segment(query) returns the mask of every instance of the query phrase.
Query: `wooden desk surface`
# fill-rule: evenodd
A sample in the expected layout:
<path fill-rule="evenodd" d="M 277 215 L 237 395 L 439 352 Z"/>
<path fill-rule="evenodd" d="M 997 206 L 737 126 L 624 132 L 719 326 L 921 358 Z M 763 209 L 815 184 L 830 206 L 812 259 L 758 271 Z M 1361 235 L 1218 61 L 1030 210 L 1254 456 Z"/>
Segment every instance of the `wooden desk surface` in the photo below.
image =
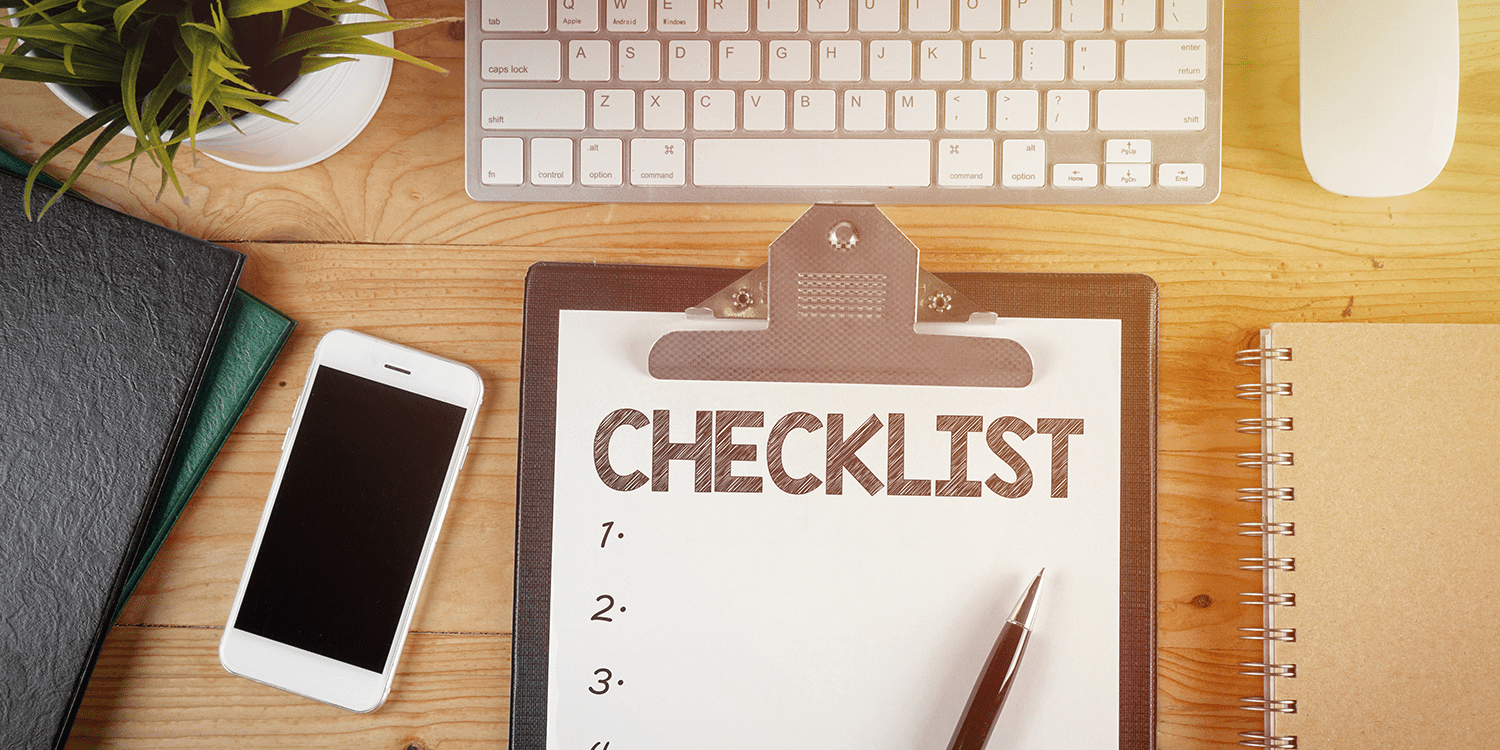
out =
<path fill-rule="evenodd" d="M 523 276 L 539 260 L 693 264 L 750 268 L 764 262 L 766 247 L 806 206 L 485 204 L 468 199 L 462 185 L 462 26 L 451 23 L 398 36 L 398 46 L 456 71 L 447 77 L 398 65 L 388 97 L 369 129 L 347 149 L 321 165 L 288 174 L 261 175 L 179 158 L 187 202 L 170 194 L 157 202 L 149 164 L 131 181 L 126 164 L 92 169 L 79 187 L 94 199 L 175 229 L 239 249 L 250 256 L 241 286 L 301 321 L 295 335 L 109 638 L 68 747 L 464 748 L 505 746 L 507 733 L 520 321 Z M 1258 681 L 1236 673 L 1259 652 L 1234 629 L 1258 623 L 1256 610 L 1236 604 L 1237 593 L 1257 589 L 1256 575 L 1236 570 L 1236 558 L 1255 555 L 1256 541 L 1236 535 L 1235 523 L 1254 520 L 1259 508 L 1235 501 L 1235 488 L 1257 480 L 1234 463 L 1234 453 L 1255 449 L 1254 439 L 1234 432 L 1234 419 L 1255 415 L 1255 406 L 1232 395 L 1254 373 L 1231 362 L 1257 329 L 1274 321 L 1500 322 L 1500 3 L 1462 0 L 1462 81 L 1457 143 L 1444 174 L 1416 195 L 1380 200 L 1334 196 L 1313 185 L 1299 158 L 1296 0 L 1230 0 L 1225 33 L 1223 192 L 1217 203 L 1199 207 L 884 207 L 921 250 L 929 270 L 1143 272 L 1161 287 L 1160 456 L 1160 747 L 1167 749 L 1234 745 L 1237 731 L 1254 729 L 1259 716 L 1237 708 L 1237 697 L 1259 694 Z M 471 363 L 486 375 L 487 400 L 391 700 L 373 715 L 352 715 L 230 676 L 217 663 L 216 648 L 315 341 L 333 327 L 352 327 Z M 78 120 L 40 85 L 0 81 L 0 145 L 32 159 Z M 461 17 L 461 0 L 395 0 L 396 16 Z"/>

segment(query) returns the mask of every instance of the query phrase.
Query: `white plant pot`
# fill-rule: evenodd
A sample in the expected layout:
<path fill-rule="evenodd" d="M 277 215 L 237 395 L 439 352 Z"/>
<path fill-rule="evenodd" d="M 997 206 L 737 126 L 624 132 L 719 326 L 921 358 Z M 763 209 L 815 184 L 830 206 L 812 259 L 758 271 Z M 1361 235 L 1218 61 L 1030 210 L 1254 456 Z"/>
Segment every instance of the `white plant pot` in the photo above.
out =
<path fill-rule="evenodd" d="M 390 81 L 393 60 L 376 56 L 356 56 L 356 61 L 341 63 L 298 78 L 265 108 L 294 121 L 287 123 L 248 114 L 235 119 L 237 126 L 221 123 L 198 133 L 196 140 L 197 151 L 229 166 L 251 171 L 270 172 L 290 171 L 315 164 L 338 152 L 361 132 L 378 110 Z M 73 110 L 88 118 L 97 112 L 81 94 L 70 87 L 48 83 L 48 88 Z M 393 33 L 387 32 L 366 37 L 387 46 L 393 46 Z M 380 20 L 370 15 L 341 16 L 343 22 Z M 366 0 L 362 5 L 385 12 L 384 0 Z M 133 131 L 127 127 L 123 134 L 134 137 Z"/>

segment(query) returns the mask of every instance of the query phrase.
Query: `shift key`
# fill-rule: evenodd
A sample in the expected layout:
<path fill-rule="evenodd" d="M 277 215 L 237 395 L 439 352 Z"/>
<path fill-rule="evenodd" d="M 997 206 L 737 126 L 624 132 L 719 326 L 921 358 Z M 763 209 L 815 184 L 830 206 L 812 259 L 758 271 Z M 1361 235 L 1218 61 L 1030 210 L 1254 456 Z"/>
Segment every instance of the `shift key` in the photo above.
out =
<path fill-rule="evenodd" d="M 481 93 L 480 117 L 482 127 L 487 130 L 517 130 L 582 131 L 585 126 L 585 91 L 570 89 L 484 89 Z"/>
<path fill-rule="evenodd" d="M 1200 131 L 1205 129 L 1206 99 L 1205 91 L 1201 89 L 1107 89 L 1099 92 L 1097 100 L 1097 129 L 1105 132 L 1128 131 Z"/>

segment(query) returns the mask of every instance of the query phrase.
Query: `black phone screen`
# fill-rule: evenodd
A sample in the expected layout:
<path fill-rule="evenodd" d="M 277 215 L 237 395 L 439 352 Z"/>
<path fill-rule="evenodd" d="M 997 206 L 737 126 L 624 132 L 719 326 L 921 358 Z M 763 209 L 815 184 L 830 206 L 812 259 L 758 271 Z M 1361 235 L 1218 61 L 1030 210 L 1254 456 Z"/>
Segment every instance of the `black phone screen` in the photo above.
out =
<path fill-rule="evenodd" d="M 324 366 L 318 368 L 235 623 L 236 628 L 374 672 L 384 668 L 465 415 L 464 408 Z"/>

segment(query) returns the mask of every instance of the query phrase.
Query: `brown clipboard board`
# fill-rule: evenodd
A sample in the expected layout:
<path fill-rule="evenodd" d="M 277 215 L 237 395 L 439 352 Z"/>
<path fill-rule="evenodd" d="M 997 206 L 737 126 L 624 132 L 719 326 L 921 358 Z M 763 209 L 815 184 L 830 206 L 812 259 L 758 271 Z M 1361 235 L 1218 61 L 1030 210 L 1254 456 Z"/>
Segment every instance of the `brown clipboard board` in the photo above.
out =
<path fill-rule="evenodd" d="M 511 694 L 510 746 L 516 750 L 543 750 L 547 745 L 553 491 L 556 439 L 559 313 L 564 310 L 670 312 L 727 318 L 775 318 L 773 293 L 777 288 L 775 258 L 761 269 L 538 262 L 527 271 L 523 312 Z M 1120 591 L 1119 749 L 1152 750 L 1156 747 L 1157 685 L 1157 483 L 1158 291 L 1154 280 L 1140 274 L 962 272 L 931 274 L 917 268 L 912 254 L 911 271 L 899 283 L 913 285 L 911 296 L 893 294 L 891 299 L 912 300 L 913 320 L 984 320 L 986 314 L 994 318 L 1116 319 L 1121 324 Z M 849 223 L 865 248 L 911 243 L 872 206 L 819 203 L 778 241 L 802 245 L 826 242 L 835 253 L 848 253 Z M 715 379 L 715 375 L 672 369 L 696 366 L 704 354 L 696 342 L 689 342 L 688 355 L 651 359 L 653 377 Z M 1014 368 L 997 387 L 1022 387 L 1031 379 L 1028 359 L 1022 381 L 1011 351 L 1002 360 Z M 801 379 L 773 371 L 751 373 L 731 367 L 723 379 Z M 810 331 L 827 336 L 829 327 L 796 330 L 799 339 Z M 886 374 L 862 382 L 893 382 Z"/>

